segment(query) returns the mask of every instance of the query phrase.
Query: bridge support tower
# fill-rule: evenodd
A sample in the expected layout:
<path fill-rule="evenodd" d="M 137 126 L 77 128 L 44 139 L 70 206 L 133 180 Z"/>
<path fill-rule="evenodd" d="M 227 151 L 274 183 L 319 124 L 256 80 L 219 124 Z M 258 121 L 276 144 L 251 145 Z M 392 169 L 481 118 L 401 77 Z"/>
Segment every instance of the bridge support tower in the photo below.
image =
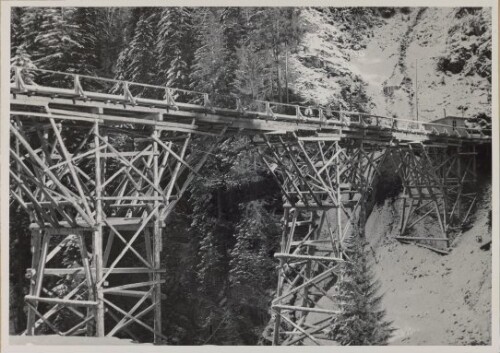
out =
<path fill-rule="evenodd" d="M 277 293 L 272 303 L 272 311 L 275 316 L 272 345 L 323 344 L 331 338 L 329 334 L 333 319 L 341 308 L 330 287 L 338 280 L 342 263 L 349 260 L 349 252 L 352 248 L 355 237 L 364 236 L 364 224 L 366 220 L 366 204 L 371 195 L 373 179 L 386 155 L 378 146 L 365 143 L 361 140 L 341 138 L 341 132 L 319 133 L 313 136 L 281 135 L 263 135 L 258 145 L 263 160 L 282 188 L 284 205 L 281 246 L 275 257 L 279 260 Z"/>
<path fill-rule="evenodd" d="M 106 112 L 94 105 L 74 113 L 44 106 L 38 111 L 11 113 L 11 194 L 28 213 L 31 221 L 32 265 L 26 272 L 30 282 L 29 294 L 25 297 L 28 313 L 26 334 L 55 333 L 60 335 L 115 336 L 127 336 L 134 339 L 151 336 L 156 343 L 167 338 L 162 334 L 161 323 L 162 275 L 165 271 L 161 264 L 162 237 L 166 219 L 194 176 L 202 166 L 208 154 L 192 148 L 192 134 L 161 127 L 162 113 L 156 115 L 159 124 L 147 124 L 102 120 Z"/>

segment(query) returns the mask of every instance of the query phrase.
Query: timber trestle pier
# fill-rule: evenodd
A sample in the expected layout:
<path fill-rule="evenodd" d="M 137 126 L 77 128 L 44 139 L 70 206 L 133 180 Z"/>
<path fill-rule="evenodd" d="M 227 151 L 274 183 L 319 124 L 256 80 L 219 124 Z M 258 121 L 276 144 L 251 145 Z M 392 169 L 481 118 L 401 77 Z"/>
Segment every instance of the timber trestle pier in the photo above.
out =
<path fill-rule="evenodd" d="M 210 153 L 224 137 L 233 134 L 248 134 L 282 191 L 284 203 L 281 247 L 275 256 L 279 264 L 278 288 L 271 307 L 274 317 L 273 345 L 325 344 L 331 323 L 340 308 L 328 290 L 339 277 L 339 264 L 350 259 L 346 251 L 354 236 L 363 236 L 367 201 L 371 196 L 373 184 L 383 163 L 390 163 L 401 178 L 403 189 L 400 213 L 399 238 L 405 241 L 450 247 L 450 233 L 467 219 L 477 198 L 476 147 L 491 142 L 491 131 L 391 118 L 367 114 L 254 100 L 245 108 L 237 97 L 226 97 L 223 104 L 209 94 L 157 86 L 42 70 L 30 70 L 14 67 L 11 78 L 10 121 L 10 168 L 11 196 L 30 216 L 32 264 L 27 273 L 30 283 L 29 295 L 25 297 L 28 316 L 26 334 L 35 335 L 43 328 L 61 335 L 112 336 L 119 334 L 136 338 L 135 327 L 151 334 L 151 340 L 158 343 L 167 338 L 161 327 L 162 274 L 161 253 L 165 221 L 195 176 L 203 172 L 203 165 Z M 439 224 L 439 234 L 415 238 L 410 229 L 429 218 Z M 62 265 L 62 253 L 71 251 L 74 262 Z M 51 84 L 38 85 L 32 75 Z M 53 320 L 64 312 L 65 322 Z"/>

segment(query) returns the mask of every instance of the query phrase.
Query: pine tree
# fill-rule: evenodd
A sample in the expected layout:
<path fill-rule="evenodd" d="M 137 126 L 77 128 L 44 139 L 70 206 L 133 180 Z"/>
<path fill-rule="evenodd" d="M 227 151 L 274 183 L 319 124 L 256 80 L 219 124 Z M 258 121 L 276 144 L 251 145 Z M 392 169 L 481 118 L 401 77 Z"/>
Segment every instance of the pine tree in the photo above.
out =
<path fill-rule="evenodd" d="M 272 95 L 271 72 L 269 63 L 270 59 L 266 52 L 260 52 L 256 51 L 256 47 L 252 41 L 248 46 L 243 46 L 237 49 L 238 68 L 236 71 L 236 76 L 234 86 L 239 94 L 247 100 L 264 100 Z"/>
<path fill-rule="evenodd" d="M 152 24 L 153 17 L 146 12 L 141 14 L 135 28 L 134 34 L 129 46 L 123 49 L 118 59 L 116 77 L 121 80 L 134 81 L 134 82 L 149 83 L 154 82 L 155 74 L 154 69 L 156 61 L 154 54 L 155 41 L 154 38 L 154 30 Z M 140 93 L 140 91 L 132 93 Z"/>
<path fill-rule="evenodd" d="M 193 68 L 191 75 L 192 82 L 191 87 L 196 90 L 208 93 L 212 95 L 219 95 L 219 97 L 214 96 L 215 100 L 220 99 L 221 101 L 213 103 L 221 103 L 225 100 L 220 95 L 230 94 L 231 74 L 227 68 L 230 63 L 229 52 L 226 43 L 226 39 L 224 34 L 225 28 L 225 24 L 219 20 L 223 11 L 219 8 L 206 8 L 199 11 L 196 19 L 197 23 L 199 46 L 195 52 L 195 56 Z"/>
<path fill-rule="evenodd" d="M 273 250 L 274 242 L 270 240 L 278 233 L 277 228 L 272 226 L 276 222 L 264 208 L 264 204 L 262 200 L 256 200 L 242 205 L 241 221 L 236 225 L 235 232 L 236 243 L 232 249 L 230 254 L 231 258 L 230 264 L 229 279 L 231 286 L 238 298 L 239 304 L 266 305 L 260 309 L 267 310 L 267 301 L 263 293 L 274 281 L 273 270 L 274 264 L 269 255 Z"/>
<path fill-rule="evenodd" d="M 193 25 L 193 9 L 180 7 L 165 8 L 161 13 L 158 25 L 158 38 L 156 47 L 158 60 L 157 66 L 158 84 L 185 89 L 189 88 L 190 81 L 189 76 L 193 60 L 195 47 L 195 39 Z"/>
<path fill-rule="evenodd" d="M 289 87 L 293 80 L 293 73 L 288 64 L 289 57 L 298 47 L 304 32 L 303 28 L 299 20 L 300 10 L 288 8 L 271 9 L 253 8 L 244 8 L 240 14 L 240 25 L 242 29 L 239 33 L 239 38 L 237 54 L 238 63 L 236 72 L 235 87 L 245 96 L 251 92 L 253 87 L 259 87 L 259 92 L 256 97 L 272 100 L 289 101 Z"/>
<path fill-rule="evenodd" d="M 77 41 L 75 37 L 77 26 L 68 22 L 71 17 L 74 10 L 70 8 L 40 8 L 40 28 L 31 28 L 37 35 L 34 39 L 34 49 L 32 53 L 28 52 L 32 57 L 33 60 L 38 67 L 57 71 L 76 72 L 76 66 L 72 60 L 72 55 L 77 49 L 83 47 Z"/>
<path fill-rule="evenodd" d="M 99 10 L 95 8 L 79 7 L 74 10 L 72 21 L 75 25 L 74 35 L 79 44 L 71 54 L 73 62 L 77 68 L 78 73 L 90 75 L 96 75 L 99 69 L 99 37 L 98 39 L 99 28 L 98 24 L 99 18 Z"/>
<path fill-rule="evenodd" d="M 116 71 L 116 66 L 119 55 L 124 47 L 124 43 L 128 43 L 129 37 L 129 33 L 128 28 L 130 27 L 131 11 L 129 8 L 107 8 L 98 8 L 97 24 L 96 22 L 98 44 L 97 53 L 99 65 L 99 76 L 103 76 L 112 77 Z M 133 27 L 131 31 L 133 33 Z"/>
<path fill-rule="evenodd" d="M 45 9 L 41 8 L 29 7 L 31 8 L 25 8 L 21 11 L 18 12 L 20 16 L 20 22 L 17 26 L 14 39 L 14 43 L 18 46 L 22 44 L 25 48 L 26 51 L 30 54 L 37 54 L 35 53 L 37 46 L 35 40 L 41 28 L 43 18 L 42 14 Z"/>
<path fill-rule="evenodd" d="M 359 237 L 356 237 L 356 241 L 351 256 L 351 261 L 347 262 L 343 265 L 343 272 L 336 285 L 336 296 L 341 306 L 341 313 L 335 317 L 332 329 L 332 339 L 343 345 L 386 345 L 393 332 L 392 323 L 385 319 L 385 311 L 381 307 L 382 296 L 378 294 L 380 287 L 379 281 L 374 280 L 374 276 L 367 259 L 368 255 Z"/>
<path fill-rule="evenodd" d="M 15 54 L 18 48 L 22 43 L 23 37 L 22 19 L 25 12 L 25 8 L 21 7 L 13 7 L 11 11 L 11 58 Z"/>

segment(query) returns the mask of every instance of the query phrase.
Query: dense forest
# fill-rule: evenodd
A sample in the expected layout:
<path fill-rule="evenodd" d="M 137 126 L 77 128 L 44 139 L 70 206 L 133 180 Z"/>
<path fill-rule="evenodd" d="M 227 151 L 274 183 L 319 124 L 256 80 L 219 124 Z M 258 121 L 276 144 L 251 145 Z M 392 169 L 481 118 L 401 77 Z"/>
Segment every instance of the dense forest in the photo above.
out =
<path fill-rule="evenodd" d="M 44 8 L 15 8 L 12 13 L 11 63 L 26 67 L 93 75 L 200 91 L 215 95 L 237 94 L 244 100 L 260 99 L 309 104 L 290 88 L 297 75 L 288 63 L 290 55 L 297 51 L 306 30 L 300 19 L 299 8 Z M 197 177 L 171 217 L 163 244 L 162 260 L 167 270 L 163 292 L 168 296 L 163 305 L 163 329 L 172 344 L 270 344 L 262 337 L 271 317 L 269 309 L 276 282 L 275 264 L 272 256 L 278 245 L 281 213 L 281 193 L 246 136 L 233 136 L 222 142 L 208 159 L 201 176 Z M 345 271 L 345 284 L 339 290 L 342 299 L 356 304 L 348 309 L 334 325 L 335 339 L 342 344 L 385 344 L 391 332 L 390 324 L 384 320 L 376 285 L 370 277 L 361 244 L 357 249 L 358 261 Z M 22 297 L 27 293 L 27 281 L 23 275 L 30 262 L 28 224 L 27 216 L 11 201 L 10 245 L 11 257 L 11 312 L 13 333 L 19 333 L 26 327 Z M 349 11 L 344 9 L 330 12 L 332 20 L 347 15 Z M 38 76 L 35 81 L 42 84 L 53 78 Z M 388 10 L 365 9 L 371 16 Z"/>

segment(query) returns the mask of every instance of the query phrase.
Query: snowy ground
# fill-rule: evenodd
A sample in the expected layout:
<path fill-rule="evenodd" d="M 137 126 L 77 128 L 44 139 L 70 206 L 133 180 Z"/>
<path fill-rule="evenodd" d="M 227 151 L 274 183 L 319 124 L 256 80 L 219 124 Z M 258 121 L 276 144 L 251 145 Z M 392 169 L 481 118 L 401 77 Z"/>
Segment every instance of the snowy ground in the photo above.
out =
<path fill-rule="evenodd" d="M 392 345 L 456 345 L 489 344 L 491 337 L 491 250 L 481 250 L 480 246 L 491 239 L 491 233 L 487 225 L 489 203 L 486 199 L 482 208 L 476 212 L 476 219 L 472 228 L 460 235 L 453 250 L 449 255 L 443 256 L 426 249 L 411 245 L 402 244 L 392 239 L 394 220 L 391 203 L 387 202 L 383 207 L 376 207 L 369 218 L 366 229 L 372 230 L 366 236 L 373 249 L 373 266 L 376 276 L 382 285 L 383 305 L 387 312 L 387 317 L 397 329 L 390 343 Z M 479 234 L 483 238 L 480 244 L 476 238 Z"/>
<path fill-rule="evenodd" d="M 46 335 L 42 336 L 10 336 L 9 341 L 10 345 L 135 345 L 137 344 L 128 339 L 121 339 L 114 337 L 105 337 L 101 338 L 91 337 L 66 337 L 55 335 Z M 140 344 L 144 346 L 149 344 Z"/>
<path fill-rule="evenodd" d="M 415 98 L 415 81 L 418 81 L 418 100 L 419 120 L 428 121 L 441 118 L 445 115 L 462 116 L 461 105 L 466 107 L 465 116 L 470 116 L 479 112 L 491 113 L 491 105 L 487 100 L 492 85 L 484 78 L 474 75 L 444 73 L 436 70 L 438 58 L 447 54 L 450 49 L 449 27 L 457 24 L 459 20 L 454 18 L 454 8 L 428 8 L 422 12 L 415 8 L 408 14 L 398 13 L 391 18 L 383 20 L 381 24 L 373 26 L 373 35 L 368 39 L 366 48 L 357 51 L 346 48 L 346 35 L 337 23 L 330 22 L 326 15 L 312 10 L 304 11 L 302 17 L 308 29 L 302 50 L 290 59 L 290 64 L 297 72 L 297 78 L 293 90 L 300 92 L 304 99 L 319 104 L 334 103 L 341 100 L 339 79 L 358 77 L 367 84 L 367 95 L 372 99 L 371 110 L 373 114 L 393 116 L 403 119 L 416 119 Z M 473 36 L 463 36 L 459 46 L 466 48 L 472 45 L 477 38 Z M 401 87 L 391 96 L 385 96 L 383 90 L 384 86 Z"/>

